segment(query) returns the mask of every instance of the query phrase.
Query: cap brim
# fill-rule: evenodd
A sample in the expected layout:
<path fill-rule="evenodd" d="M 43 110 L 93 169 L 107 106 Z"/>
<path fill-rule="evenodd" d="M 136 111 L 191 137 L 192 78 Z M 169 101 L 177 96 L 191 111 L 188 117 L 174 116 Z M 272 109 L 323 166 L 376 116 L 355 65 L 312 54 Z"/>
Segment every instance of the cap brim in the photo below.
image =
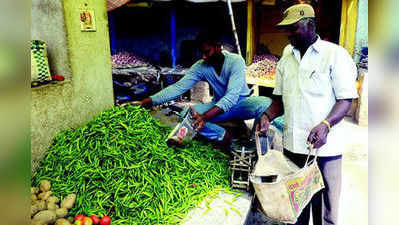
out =
<path fill-rule="evenodd" d="M 279 27 L 286 26 L 294 24 L 300 20 L 301 19 L 287 19 L 285 20 L 284 20 L 277 24 L 276 27 Z"/>

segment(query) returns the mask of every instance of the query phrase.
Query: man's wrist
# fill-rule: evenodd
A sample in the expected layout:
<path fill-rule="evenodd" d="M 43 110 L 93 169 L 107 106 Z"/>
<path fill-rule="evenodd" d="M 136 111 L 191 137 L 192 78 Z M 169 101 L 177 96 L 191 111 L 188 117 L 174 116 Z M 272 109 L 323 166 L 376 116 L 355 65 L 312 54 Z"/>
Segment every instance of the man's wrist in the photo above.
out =
<path fill-rule="evenodd" d="M 150 105 L 152 106 L 152 98 L 149 97 L 144 99 L 143 98 L 142 103 L 145 105 L 151 106 Z"/>
<path fill-rule="evenodd" d="M 264 114 L 270 123 L 272 120 L 271 116 L 268 116 L 270 115 L 266 112 L 264 112 Z"/>
<path fill-rule="evenodd" d="M 325 124 L 327 127 L 329 132 L 331 129 L 331 125 L 329 121 L 325 120 L 324 119 L 321 123 Z"/>
<path fill-rule="evenodd" d="M 201 118 L 206 122 L 211 120 L 220 114 L 223 113 L 223 110 L 217 106 L 215 106 L 213 107 L 209 110 L 206 112 L 202 114 L 200 114 Z"/>

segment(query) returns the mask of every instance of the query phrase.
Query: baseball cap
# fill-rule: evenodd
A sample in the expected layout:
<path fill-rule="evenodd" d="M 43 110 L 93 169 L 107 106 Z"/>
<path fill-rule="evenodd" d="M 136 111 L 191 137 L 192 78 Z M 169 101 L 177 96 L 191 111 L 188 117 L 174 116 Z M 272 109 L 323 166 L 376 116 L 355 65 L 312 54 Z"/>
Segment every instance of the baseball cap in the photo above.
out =
<path fill-rule="evenodd" d="M 297 4 L 290 7 L 284 11 L 283 16 L 283 20 L 275 26 L 284 26 L 293 24 L 304 18 L 314 18 L 315 16 L 314 10 L 312 6 L 308 4 Z"/>

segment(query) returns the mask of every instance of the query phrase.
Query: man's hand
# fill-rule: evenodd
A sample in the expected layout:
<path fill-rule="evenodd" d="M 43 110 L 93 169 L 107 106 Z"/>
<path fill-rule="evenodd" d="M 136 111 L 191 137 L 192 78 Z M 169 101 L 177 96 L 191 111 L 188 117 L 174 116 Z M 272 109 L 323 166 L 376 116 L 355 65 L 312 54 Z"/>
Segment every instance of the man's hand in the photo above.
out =
<path fill-rule="evenodd" d="M 261 117 L 257 123 L 255 127 L 255 132 L 257 132 L 262 136 L 267 136 L 267 132 L 270 125 L 270 122 L 268 118 L 265 113 L 261 116 Z"/>
<path fill-rule="evenodd" d="M 193 127 L 197 126 L 196 131 L 199 132 L 204 126 L 206 121 L 205 120 L 204 116 L 200 114 L 196 111 L 195 111 L 193 107 L 190 107 L 192 112 L 194 113 L 191 115 L 191 119 L 195 119 L 195 120 L 192 124 Z"/>
<path fill-rule="evenodd" d="M 139 101 L 132 102 L 131 105 L 137 106 L 141 106 L 145 108 L 148 108 L 152 106 L 152 99 L 150 98 L 144 98 L 143 100 Z"/>
<path fill-rule="evenodd" d="M 329 123 L 331 127 L 333 126 L 342 120 L 350 109 L 352 103 L 352 99 L 339 99 L 341 100 L 337 100 L 335 104 L 329 114 L 325 120 Z M 327 137 L 329 130 L 328 126 L 324 123 L 320 123 L 320 124 L 313 128 L 310 133 L 308 137 L 308 143 L 313 144 L 313 147 L 317 149 L 324 145 L 327 141 Z"/>
<path fill-rule="evenodd" d="M 323 123 L 320 123 L 312 129 L 308 137 L 307 141 L 308 143 L 313 144 L 313 148 L 317 149 L 323 146 L 327 141 L 327 136 L 329 131 L 327 125 Z"/>

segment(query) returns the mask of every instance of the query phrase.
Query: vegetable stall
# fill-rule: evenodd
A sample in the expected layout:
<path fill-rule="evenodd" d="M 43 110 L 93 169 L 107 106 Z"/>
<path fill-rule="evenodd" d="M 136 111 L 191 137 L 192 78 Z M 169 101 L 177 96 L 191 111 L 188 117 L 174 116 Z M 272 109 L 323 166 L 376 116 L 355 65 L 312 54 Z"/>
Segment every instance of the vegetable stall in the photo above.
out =
<path fill-rule="evenodd" d="M 247 6 L 245 0 L 232 0 L 230 8 L 225 0 L 187 0 L 183 1 L 169 0 L 161 0 L 127 1 L 107 0 L 110 2 L 127 3 L 117 8 L 111 7 L 108 12 L 109 25 L 112 60 L 112 72 L 115 101 L 122 104 L 125 102 L 139 100 L 155 93 L 182 78 L 188 70 L 199 58 L 195 43 L 195 37 L 202 30 L 212 27 L 220 30 L 222 36 L 224 48 L 229 51 L 238 52 L 237 42 L 241 45 L 242 52 L 245 52 L 245 42 Z M 193 93 L 185 93 L 182 98 L 193 100 Z M 209 95 L 209 87 L 205 88 L 203 95 Z M 232 17 L 236 28 L 234 33 L 232 30 Z M 203 15 L 205 11 L 207 16 Z"/>
<path fill-rule="evenodd" d="M 76 199 L 74 205 L 68 209 L 68 215 L 73 217 L 80 214 L 85 215 L 108 216 L 112 217 L 112 224 L 177 224 L 186 216 L 190 209 L 199 205 L 204 199 L 217 196 L 221 190 L 239 196 L 240 194 L 230 189 L 229 178 L 228 157 L 224 154 L 208 145 L 201 142 L 195 141 L 181 148 L 169 148 L 164 141 L 171 129 L 154 118 L 143 108 L 127 105 L 110 109 L 105 111 L 82 127 L 65 131 L 57 135 L 47 154 L 41 162 L 32 178 L 32 187 L 42 186 L 43 179 L 51 183 L 51 191 L 48 196 L 58 196 L 59 200 L 64 201 L 61 196 L 75 195 Z M 37 217 L 36 211 L 31 213 L 32 218 Z M 235 207 L 228 209 L 234 213 Z M 55 222 L 55 218 L 51 218 L 50 222 Z"/>

